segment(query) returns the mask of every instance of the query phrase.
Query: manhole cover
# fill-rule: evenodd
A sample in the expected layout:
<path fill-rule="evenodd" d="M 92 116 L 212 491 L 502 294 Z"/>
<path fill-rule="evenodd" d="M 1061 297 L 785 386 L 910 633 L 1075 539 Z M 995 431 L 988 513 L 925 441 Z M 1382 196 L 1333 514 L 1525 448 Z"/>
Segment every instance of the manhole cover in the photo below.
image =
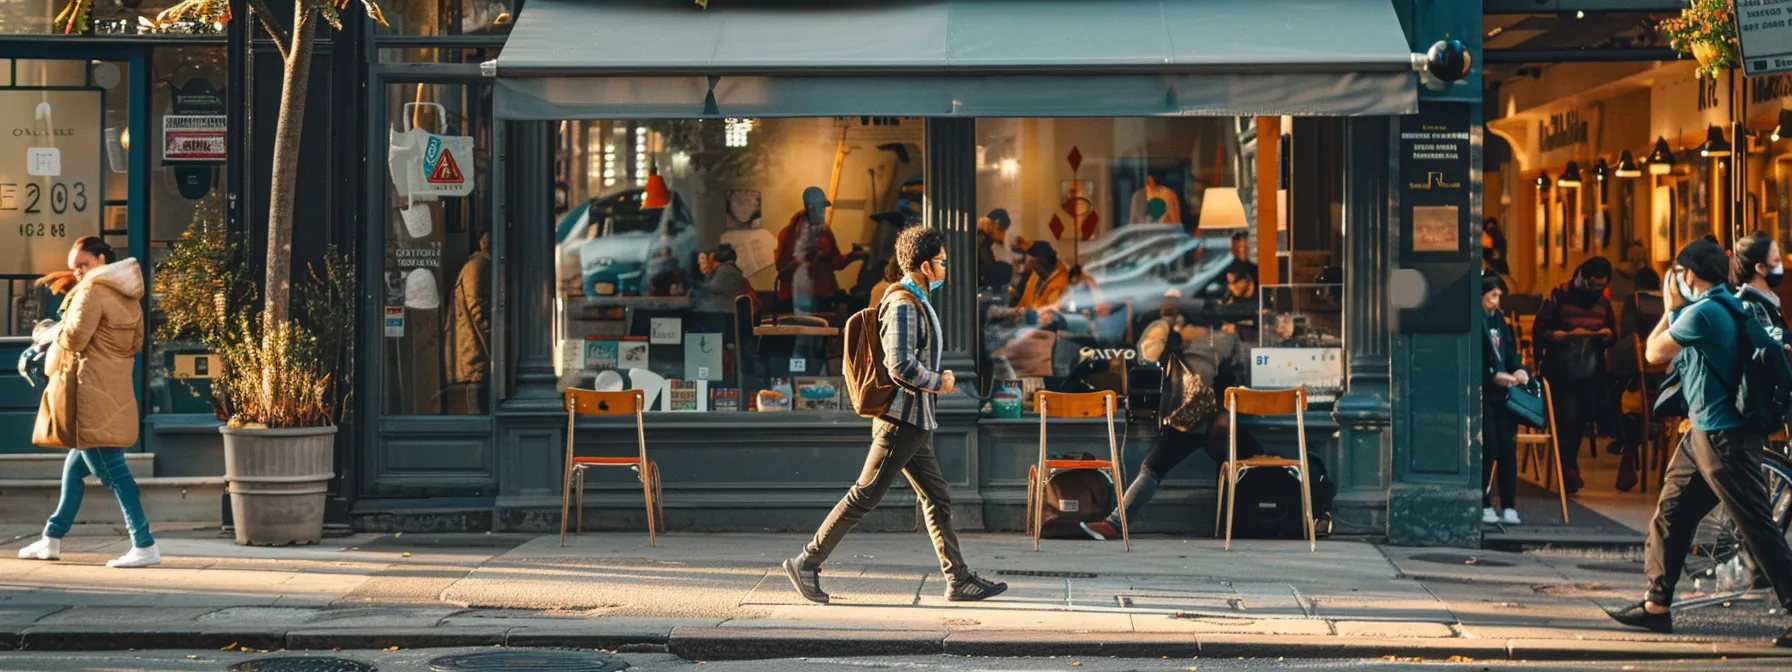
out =
<path fill-rule="evenodd" d="M 1097 574 L 1084 572 L 1039 571 L 1025 570 L 998 570 L 996 574 L 1004 576 L 1038 577 L 1045 578 L 1059 578 L 1092 579 L 1097 578 Z"/>
<path fill-rule="evenodd" d="M 1609 563 L 1594 563 L 1577 565 L 1580 570 L 1624 574 L 1639 574 L 1643 572 L 1643 565 L 1639 562 L 1613 562 Z"/>
<path fill-rule="evenodd" d="M 1513 567 L 1514 563 L 1468 555 L 1443 553 L 1413 555 L 1411 559 L 1416 561 L 1439 564 L 1460 565 L 1483 567 Z"/>
<path fill-rule="evenodd" d="M 255 659 L 234 664 L 228 668 L 229 672 L 377 672 L 375 666 L 359 661 L 335 657 L 319 656 L 282 656 L 276 657 Z"/>
<path fill-rule="evenodd" d="M 430 669 L 439 672 L 487 672 L 521 670 L 548 672 L 614 672 L 629 668 L 628 663 L 606 654 L 584 651 L 489 651 L 436 658 L 430 661 Z"/>

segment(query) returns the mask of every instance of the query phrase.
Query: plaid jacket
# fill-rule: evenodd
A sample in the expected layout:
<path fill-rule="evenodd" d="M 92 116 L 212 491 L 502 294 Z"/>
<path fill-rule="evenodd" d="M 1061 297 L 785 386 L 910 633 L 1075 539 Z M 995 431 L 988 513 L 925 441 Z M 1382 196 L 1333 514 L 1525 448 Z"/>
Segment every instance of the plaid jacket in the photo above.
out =
<path fill-rule="evenodd" d="M 915 300 L 912 296 L 896 298 L 899 292 L 908 292 L 904 284 L 891 286 L 880 302 L 878 316 L 879 333 L 885 357 L 884 363 L 897 387 L 896 394 L 882 419 L 912 426 L 927 431 L 936 429 L 936 397 L 944 382 L 938 370 L 942 353 L 940 318 L 926 299 Z"/>

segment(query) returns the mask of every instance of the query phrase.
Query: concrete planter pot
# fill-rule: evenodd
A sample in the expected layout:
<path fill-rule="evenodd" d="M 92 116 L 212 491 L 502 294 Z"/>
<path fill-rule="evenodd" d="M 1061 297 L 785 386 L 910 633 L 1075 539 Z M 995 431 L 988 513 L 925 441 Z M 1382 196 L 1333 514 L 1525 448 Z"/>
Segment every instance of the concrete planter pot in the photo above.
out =
<path fill-rule="evenodd" d="M 316 544 L 322 539 L 326 493 L 332 472 L 334 426 L 284 429 L 222 428 L 226 473 L 235 529 L 236 542 L 240 545 Z"/>

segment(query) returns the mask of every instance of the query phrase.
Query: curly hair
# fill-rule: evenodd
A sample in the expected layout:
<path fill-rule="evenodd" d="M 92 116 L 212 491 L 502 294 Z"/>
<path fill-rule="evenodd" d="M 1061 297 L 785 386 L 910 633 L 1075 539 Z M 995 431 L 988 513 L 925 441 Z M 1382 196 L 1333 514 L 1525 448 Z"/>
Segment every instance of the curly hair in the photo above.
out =
<path fill-rule="evenodd" d="M 945 247 L 945 236 L 940 230 L 926 226 L 913 226 L 902 231 L 896 242 L 896 258 L 903 272 L 913 272 L 919 270 L 922 265 L 941 254 Z"/>

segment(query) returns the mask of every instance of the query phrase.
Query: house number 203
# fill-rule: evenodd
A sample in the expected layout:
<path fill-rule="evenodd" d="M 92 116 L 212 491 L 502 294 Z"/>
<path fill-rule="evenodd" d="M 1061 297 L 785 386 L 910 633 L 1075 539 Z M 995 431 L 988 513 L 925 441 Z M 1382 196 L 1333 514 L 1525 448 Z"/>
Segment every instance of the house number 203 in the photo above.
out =
<path fill-rule="evenodd" d="M 12 183 L 0 183 L 0 211 L 20 211 L 28 215 L 38 215 L 47 212 L 56 215 L 62 215 L 71 212 L 84 213 L 90 205 L 89 190 L 85 182 L 78 181 L 70 183 L 57 181 L 46 186 L 34 182 L 22 184 Z"/>

